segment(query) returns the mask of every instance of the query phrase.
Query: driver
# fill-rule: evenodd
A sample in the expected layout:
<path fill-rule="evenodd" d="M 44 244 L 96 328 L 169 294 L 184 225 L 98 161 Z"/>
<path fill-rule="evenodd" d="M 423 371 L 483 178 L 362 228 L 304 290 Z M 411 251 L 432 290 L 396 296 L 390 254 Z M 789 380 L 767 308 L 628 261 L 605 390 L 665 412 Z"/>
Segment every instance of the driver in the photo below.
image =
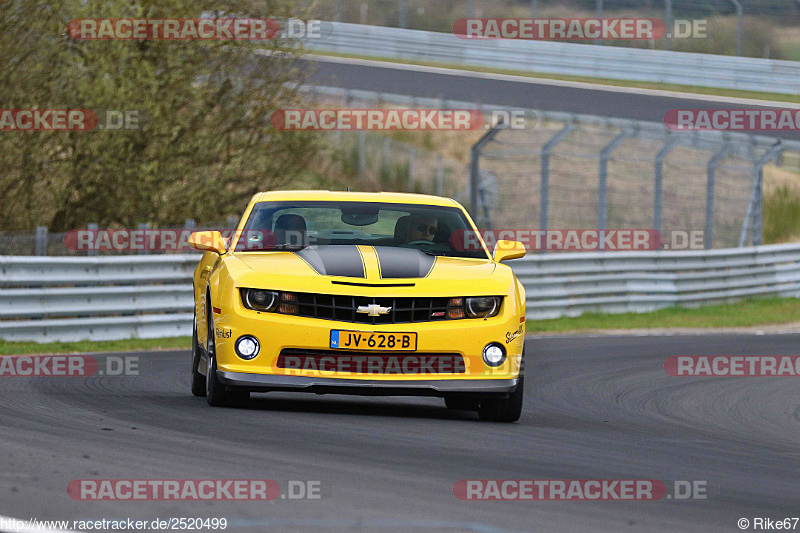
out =
<path fill-rule="evenodd" d="M 404 243 L 410 243 L 416 241 L 433 241 L 438 231 L 438 220 L 435 216 L 423 215 L 414 215 L 408 222 Z"/>

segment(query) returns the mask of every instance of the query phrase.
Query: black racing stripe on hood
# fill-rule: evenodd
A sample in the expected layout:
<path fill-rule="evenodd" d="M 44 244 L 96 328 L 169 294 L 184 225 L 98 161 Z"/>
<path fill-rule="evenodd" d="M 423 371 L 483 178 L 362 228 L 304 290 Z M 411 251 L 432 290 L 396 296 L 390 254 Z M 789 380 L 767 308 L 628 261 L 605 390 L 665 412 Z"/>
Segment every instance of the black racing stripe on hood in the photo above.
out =
<path fill-rule="evenodd" d="M 400 278 L 423 278 L 427 276 L 432 269 L 435 262 L 435 257 L 414 249 L 391 247 L 380 247 L 375 247 L 379 263 L 380 272 L 383 279 Z"/>
<path fill-rule="evenodd" d="M 322 275 L 361 278 L 366 278 L 365 269 L 362 257 L 356 245 L 336 245 L 334 246 L 322 246 L 308 247 L 295 253 L 317 272 Z"/>

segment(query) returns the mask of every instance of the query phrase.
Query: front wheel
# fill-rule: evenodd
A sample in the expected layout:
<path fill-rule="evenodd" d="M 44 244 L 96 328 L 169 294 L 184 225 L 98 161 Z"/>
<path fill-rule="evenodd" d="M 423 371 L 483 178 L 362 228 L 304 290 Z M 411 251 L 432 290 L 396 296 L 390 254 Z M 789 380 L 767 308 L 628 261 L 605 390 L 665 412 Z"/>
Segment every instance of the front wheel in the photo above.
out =
<path fill-rule="evenodd" d="M 515 422 L 519 420 L 522 411 L 524 390 L 524 376 L 520 375 L 516 389 L 510 394 L 508 398 L 500 399 L 489 399 L 481 401 L 478 411 L 478 415 L 481 420 L 502 422 Z"/>
<path fill-rule="evenodd" d="M 211 406 L 223 406 L 225 407 L 238 406 L 246 403 L 249 398 L 249 392 L 236 390 L 232 391 L 226 390 L 225 385 L 220 382 L 217 375 L 216 351 L 215 346 L 213 318 L 209 314 L 208 321 L 208 331 L 206 347 L 207 369 L 206 380 L 206 395 L 207 403 Z"/>
<path fill-rule="evenodd" d="M 481 420 L 502 422 L 515 422 L 519 420 L 523 408 L 524 388 L 525 360 L 525 355 L 523 350 L 517 387 L 506 399 L 489 399 L 481 401 L 478 410 L 478 415 Z"/>
<path fill-rule="evenodd" d="M 193 326 L 192 351 L 191 391 L 194 396 L 199 397 L 206 397 L 206 378 L 198 370 L 200 362 L 200 350 L 197 335 L 197 328 L 196 317 L 195 315 Z"/>

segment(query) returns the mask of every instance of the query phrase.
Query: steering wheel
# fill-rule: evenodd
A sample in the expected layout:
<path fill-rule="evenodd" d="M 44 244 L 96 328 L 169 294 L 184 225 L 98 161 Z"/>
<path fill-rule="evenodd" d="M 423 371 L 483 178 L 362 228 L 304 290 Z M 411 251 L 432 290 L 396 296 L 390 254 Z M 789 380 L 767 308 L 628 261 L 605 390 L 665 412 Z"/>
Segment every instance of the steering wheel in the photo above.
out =
<path fill-rule="evenodd" d="M 415 241 L 411 241 L 406 244 L 413 245 L 431 246 L 435 244 L 434 242 L 426 240 L 417 240 Z"/>

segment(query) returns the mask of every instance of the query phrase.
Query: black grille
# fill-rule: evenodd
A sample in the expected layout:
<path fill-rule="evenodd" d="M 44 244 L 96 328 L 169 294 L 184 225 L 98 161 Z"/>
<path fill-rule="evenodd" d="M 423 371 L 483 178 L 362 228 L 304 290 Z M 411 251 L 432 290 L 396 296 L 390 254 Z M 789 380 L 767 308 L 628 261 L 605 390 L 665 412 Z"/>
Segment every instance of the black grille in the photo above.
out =
<path fill-rule="evenodd" d="M 356 323 L 373 324 L 394 324 L 448 320 L 447 313 L 449 298 L 423 297 L 355 297 L 355 296 L 296 293 L 299 307 L 299 316 Z M 372 317 L 365 313 L 356 313 L 358 307 L 366 306 L 373 304 L 392 308 L 388 314 Z"/>

